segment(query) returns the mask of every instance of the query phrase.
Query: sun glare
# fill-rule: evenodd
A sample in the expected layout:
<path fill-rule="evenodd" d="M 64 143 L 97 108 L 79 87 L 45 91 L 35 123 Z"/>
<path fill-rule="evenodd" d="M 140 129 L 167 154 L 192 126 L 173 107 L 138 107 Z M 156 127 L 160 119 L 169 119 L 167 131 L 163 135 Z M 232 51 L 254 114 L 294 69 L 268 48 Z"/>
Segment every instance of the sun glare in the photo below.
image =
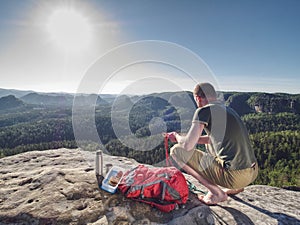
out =
<path fill-rule="evenodd" d="M 47 30 L 50 35 L 52 40 L 58 45 L 65 50 L 70 51 L 79 51 L 85 49 L 89 44 L 91 40 L 91 26 L 88 20 L 82 15 L 78 12 L 73 9 L 58 9 L 53 12 L 50 16 L 47 25 Z"/>

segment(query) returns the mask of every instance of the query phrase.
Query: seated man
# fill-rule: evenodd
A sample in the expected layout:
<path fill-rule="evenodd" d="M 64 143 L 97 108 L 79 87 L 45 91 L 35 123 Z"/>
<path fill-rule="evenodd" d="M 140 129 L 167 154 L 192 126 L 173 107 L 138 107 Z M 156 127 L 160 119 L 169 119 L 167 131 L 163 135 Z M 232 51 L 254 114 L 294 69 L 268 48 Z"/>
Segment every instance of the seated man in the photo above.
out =
<path fill-rule="evenodd" d="M 255 180 L 258 174 L 258 166 L 249 138 L 246 128 L 239 116 L 234 110 L 224 105 L 217 101 L 217 95 L 213 86 L 208 83 L 201 83 L 196 86 L 194 90 L 194 97 L 198 107 L 194 114 L 191 128 L 185 136 L 179 134 L 175 132 L 168 133 L 170 140 L 178 143 L 171 148 L 171 156 L 187 173 L 193 176 L 209 190 L 205 196 L 201 195 L 198 196 L 199 200 L 209 205 L 216 204 L 226 200 L 228 194 L 236 194 L 242 191 L 244 187 L 248 185 Z M 197 143 L 206 145 L 206 153 L 194 148 Z M 202 135 L 203 129 L 207 135 Z"/>

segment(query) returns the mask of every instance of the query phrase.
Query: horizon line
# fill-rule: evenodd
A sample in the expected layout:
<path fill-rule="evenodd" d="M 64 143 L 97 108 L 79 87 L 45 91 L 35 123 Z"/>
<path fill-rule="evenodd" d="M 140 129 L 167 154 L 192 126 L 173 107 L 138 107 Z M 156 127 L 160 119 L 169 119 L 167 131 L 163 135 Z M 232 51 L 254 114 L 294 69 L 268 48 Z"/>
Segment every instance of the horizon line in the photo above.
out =
<path fill-rule="evenodd" d="M 135 93 L 137 94 L 129 93 L 84 93 L 80 93 L 64 91 L 52 91 L 48 90 L 41 91 L 30 89 L 24 89 L 8 88 L 4 88 L 0 87 L 0 90 L 16 91 L 27 92 L 37 93 L 44 94 L 66 94 L 75 95 L 77 94 L 90 95 L 94 94 L 99 95 L 132 95 L 130 96 L 138 95 L 136 96 L 147 95 L 163 93 L 182 92 L 182 91 L 187 92 L 192 92 L 192 90 L 170 91 L 155 92 L 143 93 Z M 264 91 L 259 91 L 233 90 L 216 90 L 216 92 L 226 93 L 230 92 L 243 93 L 258 93 L 277 94 L 282 94 L 299 95 L 300 93 L 283 92 L 283 91 L 274 92 Z"/>

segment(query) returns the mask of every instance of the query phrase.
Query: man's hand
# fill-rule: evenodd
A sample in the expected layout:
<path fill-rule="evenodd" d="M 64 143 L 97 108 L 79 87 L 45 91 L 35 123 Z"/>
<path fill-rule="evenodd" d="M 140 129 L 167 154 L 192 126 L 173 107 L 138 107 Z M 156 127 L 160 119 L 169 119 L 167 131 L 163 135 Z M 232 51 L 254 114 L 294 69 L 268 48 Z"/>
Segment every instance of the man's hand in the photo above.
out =
<path fill-rule="evenodd" d="M 164 135 L 168 135 L 169 140 L 172 142 L 177 142 L 176 135 L 178 135 L 177 132 L 171 132 L 167 133 Z"/>

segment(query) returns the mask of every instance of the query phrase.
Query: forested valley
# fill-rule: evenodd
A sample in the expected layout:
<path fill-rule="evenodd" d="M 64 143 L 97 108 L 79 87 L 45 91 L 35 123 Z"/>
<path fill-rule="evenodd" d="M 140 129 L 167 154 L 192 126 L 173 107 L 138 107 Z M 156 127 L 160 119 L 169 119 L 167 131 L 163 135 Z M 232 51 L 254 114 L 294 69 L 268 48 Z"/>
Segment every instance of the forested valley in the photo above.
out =
<path fill-rule="evenodd" d="M 101 143 L 87 137 L 78 144 L 74 134 L 72 119 L 72 107 L 74 95 L 66 94 L 53 94 L 23 93 L 18 92 L 14 95 L 11 91 L 5 95 L 5 90 L 1 89 L 0 94 L 0 157 L 5 157 L 28 151 L 54 149 L 65 147 L 70 148 L 80 147 L 86 151 L 93 151 L 100 148 L 113 155 L 123 156 L 133 158 L 142 163 L 163 165 L 165 158 L 165 153 L 162 132 L 168 131 L 187 132 L 195 109 L 192 93 L 188 92 L 161 93 L 142 96 L 126 96 L 100 95 L 94 103 L 95 113 L 95 124 Z M 255 184 L 263 184 L 281 187 L 300 187 L 300 95 L 284 94 L 223 92 L 219 93 L 226 105 L 233 108 L 238 112 L 248 129 L 253 147 L 259 163 L 260 171 Z M 115 131 L 123 128 L 125 133 L 121 136 Z M 81 98 L 89 98 L 90 96 L 84 94 Z M 112 122 L 112 113 L 117 120 Z M 122 140 L 126 140 L 131 146 L 126 145 Z M 87 100 L 85 104 L 91 102 Z"/>

